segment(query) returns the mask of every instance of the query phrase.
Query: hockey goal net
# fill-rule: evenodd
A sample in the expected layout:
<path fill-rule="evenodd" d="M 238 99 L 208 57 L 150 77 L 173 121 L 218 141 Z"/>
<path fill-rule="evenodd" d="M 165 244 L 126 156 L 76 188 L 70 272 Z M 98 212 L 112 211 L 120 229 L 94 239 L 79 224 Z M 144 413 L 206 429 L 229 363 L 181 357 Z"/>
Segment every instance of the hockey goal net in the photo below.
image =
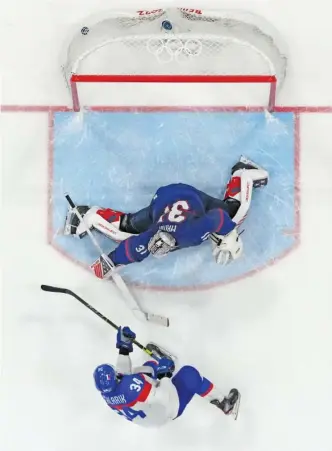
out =
<path fill-rule="evenodd" d="M 242 11 L 213 11 L 183 8 L 164 9 L 118 12 L 112 11 L 85 20 L 66 44 L 62 62 L 62 70 L 72 97 L 74 111 L 79 111 L 82 106 L 94 105 L 123 104 L 140 95 L 145 104 L 178 104 L 183 102 L 183 96 L 195 104 L 209 104 L 209 98 L 213 104 L 234 105 L 238 104 L 263 106 L 272 111 L 275 105 L 276 93 L 282 85 L 286 75 L 287 59 L 285 45 L 274 27 L 262 17 Z M 114 89 L 105 89 L 107 83 Z"/>

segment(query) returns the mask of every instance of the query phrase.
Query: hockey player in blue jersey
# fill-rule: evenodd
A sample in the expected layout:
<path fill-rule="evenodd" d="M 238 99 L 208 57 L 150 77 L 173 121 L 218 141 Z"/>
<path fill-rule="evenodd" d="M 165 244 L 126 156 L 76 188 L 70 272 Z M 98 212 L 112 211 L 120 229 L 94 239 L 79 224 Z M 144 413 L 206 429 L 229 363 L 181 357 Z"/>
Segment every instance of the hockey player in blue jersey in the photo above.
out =
<path fill-rule="evenodd" d="M 140 367 L 133 369 L 129 355 L 133 350 L 133 341 L 137 335 L 127 327 L 118 329 L 116 346 L 119 350 L 116 368 L 109 364 L 99 365 L 94 372 L 94 379 L 96 387 L 110 408 L 128 420 L 145 427 L 159 427 L 181 416 L 195 395 L 199 396 L 218 408 L 226 415 L 233 414 L 236 418 L 240 400 L 240 395 L 237 389 L 232 389 L 228 396 L 223 396 L 213 383 L 201 375 L 197 369 L 191 366 L 183 366 L 176 372 L 174 360 L 164 354 L 159 355 L 160 360 L 147 361 Z"/>
<path fill-rule="evenodd" d="M 223 200 L 212 197 L 192 186 L 181 183 L 166 185 L 157 190 L 149 206 L 135 213 L 125 213 L 107 208 L 82 206 L 78 208 L 85 221 L 80 222 L 74 212 L 70 210 L 67 216 L 65 229 L 67 233 L 82 238 L 86 233 L 86 228 L 95 229 L 120 244 L 108 255 L 115 267 L 142 261 L 150 255 L 161 258 L 171 252 L 184 248 L 199 245 L 209 238 L 213 247 L 213 255 L 217 263 L 225 265 L 238 258 L 242 255 L 243 244 L 237 228 L 244 220 L 249 210 L 253 189 L 268 184 L 268 173 L 256 164 L 245 157 L 241 157 L 238 163 L 233 166 L 232 173 Z M 109 274 L 103 267 L 101 258 L 93 266 L 96 276 L 102 278 L 108 278 Z"/>

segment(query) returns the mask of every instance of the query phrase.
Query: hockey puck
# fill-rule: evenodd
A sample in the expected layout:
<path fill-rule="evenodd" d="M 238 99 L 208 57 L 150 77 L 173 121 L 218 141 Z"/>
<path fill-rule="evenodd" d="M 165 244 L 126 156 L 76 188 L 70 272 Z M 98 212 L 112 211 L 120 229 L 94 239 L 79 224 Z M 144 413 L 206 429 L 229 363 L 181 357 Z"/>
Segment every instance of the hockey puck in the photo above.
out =
<path fill-rule="evenodd" d="M 87 35 L 89 31 L 89 28 L 88 27 L 84 27 L 81 29 L 81 33 L 84 35 Z"/>
<path fill-rule="evenodd" d="M 166 20 L 165 19 L 162 23 L 162 27 L 166 30 L 168 31 L 172 30 L 173 27 L 170 21 Z"/>

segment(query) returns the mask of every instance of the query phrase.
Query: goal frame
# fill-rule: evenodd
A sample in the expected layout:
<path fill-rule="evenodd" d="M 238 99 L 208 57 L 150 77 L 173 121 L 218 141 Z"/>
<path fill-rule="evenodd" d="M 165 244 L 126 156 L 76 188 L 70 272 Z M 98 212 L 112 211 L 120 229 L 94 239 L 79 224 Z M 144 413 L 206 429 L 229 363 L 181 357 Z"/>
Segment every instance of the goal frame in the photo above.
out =
<path fill-rule="evenodd" d="M 242 83 L 257 84 L 261 83 L 270 85 L 268 104 L 266 108 L 271 113 L 275 108 L 277 85 L 277 77 L 274 75 L 188 75 L 159 75 L 148 74 L 144 75 L 130 74 L 99 75 L 79 74 L 72 74 L 70 78 L 70 87 L 74 112 L 80 112 L 81 108 L 78 91 L 78 83 L 186 83 L 194 83 L 198 84 L 203 83 Z"/>

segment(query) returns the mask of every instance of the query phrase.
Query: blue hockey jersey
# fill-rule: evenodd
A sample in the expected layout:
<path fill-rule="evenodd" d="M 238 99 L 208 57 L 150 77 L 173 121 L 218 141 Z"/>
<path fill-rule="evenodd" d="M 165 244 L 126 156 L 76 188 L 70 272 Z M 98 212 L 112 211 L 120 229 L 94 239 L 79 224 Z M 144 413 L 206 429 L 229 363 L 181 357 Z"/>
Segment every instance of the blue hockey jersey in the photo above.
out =
<path fill-rule="evenodd" d="M 109 393 L 100 393 L 110 408 L 128 420 L 145 427 L 158 427 L 173 419 L 177 416 L 179 408 L 179 399 L 177 391 L 170 379 L 165 378 L 157 383 L 149 374 L 136 373 L 132 374 L 127 374 L 123 375 L 115 390 Z"/>
<path fill-rule="evenodd" d="M 120 243 L 118 247 L 108 255 L 116 265 L 126 265 L 130 263 L 143 261 L 149 255 L 148 244 L 150 240 L 159 229 L 169 233 L 175 238 L 178 249 L 199 245 L 208 238 L 211 233 L 215 232 L 221 235 L 225 235 L 232 231 L 236 226 L 226 211 L 221 208 L 214 208 L 210 209 L 209 202 L 210 197 L 204 193 L 189 185 L 180 183 L 165 186 L 158 189 L 149 207 L 149 214 L 152 220 L 148 229 L 140 234 L 135 235 Z"/>

